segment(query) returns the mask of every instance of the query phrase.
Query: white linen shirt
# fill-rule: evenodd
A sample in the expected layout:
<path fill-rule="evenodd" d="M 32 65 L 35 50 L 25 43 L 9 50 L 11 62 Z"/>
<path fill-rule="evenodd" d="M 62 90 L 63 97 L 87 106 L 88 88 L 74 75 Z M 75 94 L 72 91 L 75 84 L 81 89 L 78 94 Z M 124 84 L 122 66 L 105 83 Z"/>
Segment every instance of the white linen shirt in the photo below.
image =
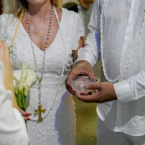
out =
<path fill-rule="evenodd" d="M 5 90 L 3 83 L 4 72 L 2 63 L 0 60 L 0 145 L 28 145 L 28 136 L 26 130 L 24 119 L 22 117 L 20 113 L 17 109 L 13 108 L 12 107 L 12 95 L 11 91 L 9 91 Z"/>
<path fill-rule="evenodd" d="M 97 111 L 98 115 L 105 123 L 108 128 L 112 129 L 116 132 L 123 132 L 130 135 L 136 136 L 140 136 L 145 134 L 145 25 L 141 31 L 141 29 L 143 22 L 145 14 L 145 0 L 95 0 L 89 25 L 90 32 L 86 41 L 85 47 L 80 49 L 79 52 L 77 61 L 82 60 L 87 60 L 93 66 L 99 58 L 101 52 L 100 45 L 103 41 L 103 57 L 101 57 L 104 62 L 104 68 L 109 79 L 113 80 L 120 75 L 131 58 L 132 60 L 126 71 L 116 84 L 115 82 L 114 85 L 118 100 L 104 103 L 97 105 Z M 100 14 L 104 4 L 104 8 L 102 14 L 103 18 L 102 19 L 104 24 L 100 25 Z M 103 28 L 103 38 L 100 43 L 100 26 L 104 27 Z M 101 81 L 107 81 L 104 76 L 103 70 L 102 70 Z M 137 47 L 136 51 L 134 51 L 134 55 L 130 57 L 131 53 Z M 140 33 L 143 29 L 143 32 L 140 36 Z M 102 3 L 105 2 L 105 4 Z"/>

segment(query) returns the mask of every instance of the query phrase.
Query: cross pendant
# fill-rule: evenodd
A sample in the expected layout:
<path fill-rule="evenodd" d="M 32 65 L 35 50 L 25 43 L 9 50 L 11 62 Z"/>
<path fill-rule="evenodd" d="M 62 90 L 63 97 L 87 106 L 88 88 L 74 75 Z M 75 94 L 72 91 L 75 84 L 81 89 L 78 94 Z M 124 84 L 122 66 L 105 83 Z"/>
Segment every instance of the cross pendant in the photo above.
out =
<path fill-rule="evenodd" d="M 46 109 L 42 109 L 42 105 L 40 104 L 39 103 L 38 110 L 35 109 L 35 110 L 34 114 L 38 114 L 39 112 L 39 115 L 38 122 L 43 121 L 41 114 L 41 113 L 46 111 Z"/>

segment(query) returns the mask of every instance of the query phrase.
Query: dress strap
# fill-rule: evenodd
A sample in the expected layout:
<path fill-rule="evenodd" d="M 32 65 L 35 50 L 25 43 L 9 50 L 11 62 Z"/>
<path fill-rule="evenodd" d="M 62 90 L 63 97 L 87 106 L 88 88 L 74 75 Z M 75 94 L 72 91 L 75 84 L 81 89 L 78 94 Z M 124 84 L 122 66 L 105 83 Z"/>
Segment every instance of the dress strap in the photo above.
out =
<path fill-rule="evenodd" d="M 53 7 L 55 14 L 58 24 L 59 28 L 58 27 L 58 31 L 60 31 L 61 39 L 64 47 L 67 51 L 67 48 L 66 48 L 64 39 L 62 31 L 60 25 L 59 17 L 58 16 L 55 6 L 53 6 Z M 62 18 L 61 17 L 61 19 L 62 19 Z"/>
<path fill-rule="evenodd" d="M 9 48 L 9 53 L 12 53 L 13 52 L 13 48 L 16 37 L 20 23 L 23 16 L 23 13 L 22 13 L 19 19 L 15 32 L 11 45 Z"/>
<path fill-rule="evenodd" d="M 55 14 L 55 15 L 57 19 L 58 24 L 60 27 L 60 23 L 58 15 L 56 11 L 56 9 L 54 5 L 53 7 Z"/>

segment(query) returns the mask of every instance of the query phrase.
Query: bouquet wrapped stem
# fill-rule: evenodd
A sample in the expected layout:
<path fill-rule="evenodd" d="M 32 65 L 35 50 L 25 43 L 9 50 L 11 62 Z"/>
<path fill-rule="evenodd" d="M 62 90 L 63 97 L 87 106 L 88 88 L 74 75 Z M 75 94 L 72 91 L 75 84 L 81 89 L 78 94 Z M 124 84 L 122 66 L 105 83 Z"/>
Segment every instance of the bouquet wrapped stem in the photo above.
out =
<path fill-rule="evenodd" d="M 24 88 L 21 93 L 20 91 L 15 91 L 15 94 L 18 105 L 23 111 L 25 111 L 26 101 L 26 97 L 24 93 Z"/>

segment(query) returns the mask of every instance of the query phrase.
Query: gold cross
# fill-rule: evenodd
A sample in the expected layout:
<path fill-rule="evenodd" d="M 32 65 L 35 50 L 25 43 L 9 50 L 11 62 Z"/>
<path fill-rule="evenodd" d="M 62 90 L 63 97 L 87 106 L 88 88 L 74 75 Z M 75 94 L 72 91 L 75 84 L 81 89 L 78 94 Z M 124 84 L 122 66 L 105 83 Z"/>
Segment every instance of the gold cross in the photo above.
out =
<path fill-rule="evenodd" d="M 42 111 L 42 106 L 43 105 L 39 104 L 38 109 L 37 111 L 36 108 L 34 113 L 36 114 L 39 113 L 39 116 L 38 121 L 43 121 L 41 114 L 41 113 L 46 111 L 46 109 L 43 109 Z"/>

